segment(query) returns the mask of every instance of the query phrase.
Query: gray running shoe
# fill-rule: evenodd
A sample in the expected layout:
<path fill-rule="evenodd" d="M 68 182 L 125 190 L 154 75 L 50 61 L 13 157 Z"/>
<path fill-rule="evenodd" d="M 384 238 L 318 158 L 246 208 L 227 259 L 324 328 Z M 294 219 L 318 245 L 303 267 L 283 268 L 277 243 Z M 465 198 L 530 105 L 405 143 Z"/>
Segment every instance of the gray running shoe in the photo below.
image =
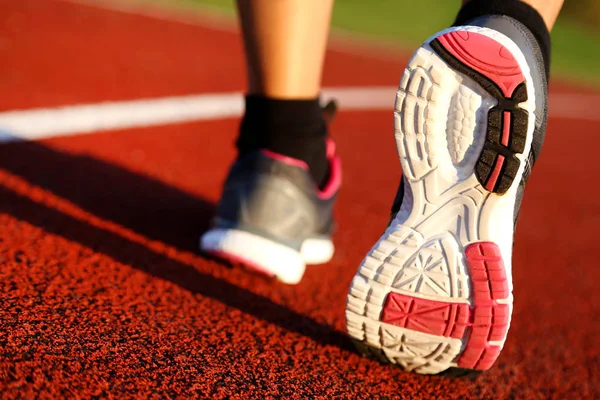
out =
<path fill-rule="evenodd" d="M 201 237 L 200 246 L 202 251 L 227 260 L 242 264 L 249 268 L 277 278 L 287 284 L 297 284 L 304 274 L 306 264 L 320 264 L 328 262 L 333 256 L 334 248 L 331 238 L 333 226 L 332 210 L 341 182 L 341 161 L 335 154 L 335 144 L 331 139 L 328 144 L 327 154 L 330 164 L 330 180 L 322 190 L 316 188 L 305 162 L 265 150 L 256 151 L 241 158 L 232 167 L 226 180 L 213 227 Z"/>

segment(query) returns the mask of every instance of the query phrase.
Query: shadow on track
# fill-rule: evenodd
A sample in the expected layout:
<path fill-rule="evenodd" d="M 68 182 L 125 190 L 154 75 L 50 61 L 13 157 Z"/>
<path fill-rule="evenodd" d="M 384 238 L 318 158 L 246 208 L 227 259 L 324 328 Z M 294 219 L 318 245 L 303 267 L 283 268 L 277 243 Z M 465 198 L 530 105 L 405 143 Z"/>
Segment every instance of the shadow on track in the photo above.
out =
<path fill-rule="evenodd" d="M 198 237 L 207 228 L 214 211 L 214 205 L 153 179 L 87 156 L 67 154 L 33 142 L 17 142 L 0 145 L 0 168 L 20 177 L 55 194 L 104 219 L 109 220 L 153 240 L 158 240 L 182 250 L 198 252 Z M 301 334 L 323 345 L 331 345 L 353 351 L 353 347 L 346 335 L 305 315 L 300 314 L 274 302 L 267 298 L 198 270 L 106 230 L 95 227 L 54 209 L 35 202 L 0 185 L 0 212 L 9 214 L 43 229 L 85 246 L 161 279 L 167 280 L 191 292 L 205 296 L 288 330 Z"/>

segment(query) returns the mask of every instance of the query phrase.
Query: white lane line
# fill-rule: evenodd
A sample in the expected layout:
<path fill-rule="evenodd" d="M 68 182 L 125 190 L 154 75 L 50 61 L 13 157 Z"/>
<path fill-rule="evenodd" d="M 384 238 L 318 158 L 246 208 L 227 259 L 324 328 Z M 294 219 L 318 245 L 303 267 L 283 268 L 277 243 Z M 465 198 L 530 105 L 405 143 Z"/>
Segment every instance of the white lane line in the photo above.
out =
<path fill-rule="evenodd" d="M 51 137 L 112 130 L 136 128 L 188 122 L 238 117 L 242 114 L 244 105 L 242 92 L 228 93 L 204 94 L 127 101 L 109 102 L 51 108 L 43 108 L 0 112 L 0 143 L 18 140 L 33 140 Z M 339 87 L 325 88 L 322 94 L 323 102 L 336 98 L 341 111 L 352 110 L 392 110 L 396 93 L 396 87 L 384 86 L 382 87 L 365 87 L 349 88 Z M 600 95 L 568 94 L 551 94 L 550 103 L 550 117 L 567 118 L 579 120 L 600 121 L 600 113 L 595 113 L 591 106 L 600 103 Z"/>
<path fill-rule="evenodd" d="M 33 140 L 54 136 L 151 126 L 199 120 L 207 120 L 231 117 L 239 115 L 243 109 L 243 97 L 238 93 L 228 93 L 224 94 L 210 94 L 170 97 L 154 99 L 126 101 L 79 105 L 61 107 L 11 111 L 0 113 L 0 141 L 9 141 L 10 137 Z"/>
<path fill-rule="evenodd" d="M 235 117 L 240 116 L 244 109 L 243 93 L 204 94 L 129 101 L 109 102 L 81 105 L 0 112 L 0 142 L 7 142 L 17 140 L 32 140 L 50 137 L 123 129 Z M 392 87 L 368 87 L 366 88 L 330 88 L 323 91 L 323 101 L 333 98 L 338 100 L 341 110 L 367 110 L 392 109 L 396 90 Z"/>

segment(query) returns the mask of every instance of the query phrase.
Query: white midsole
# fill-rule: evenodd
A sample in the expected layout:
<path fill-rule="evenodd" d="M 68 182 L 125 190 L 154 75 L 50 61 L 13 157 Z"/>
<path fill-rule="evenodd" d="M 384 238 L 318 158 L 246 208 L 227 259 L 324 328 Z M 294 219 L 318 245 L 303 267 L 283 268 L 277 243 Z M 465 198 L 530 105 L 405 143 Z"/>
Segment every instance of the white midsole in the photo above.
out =
<path fill-rule="evenodd" d="M 201 237 L 200 244 L 201 251 L 223 253 L 248 264 L 266 273 L 274 275 L 284 283 L 295 284 L 301 280 L 306 268 L 306 264 L 322 264 L 330 261 L 333 256 L 334 248 L 332 241 L 326 238 L 311 238 L 304 241 L 299 251 L 255 234 L 243 230 L 216 228 L 207 232 Z"/>

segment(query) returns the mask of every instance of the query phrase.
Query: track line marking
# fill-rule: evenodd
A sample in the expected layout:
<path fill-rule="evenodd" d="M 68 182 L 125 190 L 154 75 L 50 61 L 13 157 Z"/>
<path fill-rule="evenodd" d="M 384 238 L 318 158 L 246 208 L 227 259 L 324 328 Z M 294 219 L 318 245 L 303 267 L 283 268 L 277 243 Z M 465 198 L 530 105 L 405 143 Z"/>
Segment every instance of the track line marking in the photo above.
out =
<path fill-rule="evenodd" d="M 22 140 L 34 140 L 57 136 L 62 136 L 103 131 L 144 127 L 198 121 L 237 117 L 242 114 L 244 106 L 243 94 L 239 92 L 233 93 L 203 94 L 152 99 L 111 102 L 68 106 L 53 108 L 43 108 L 0 112 L 0 143 Z M 332 88 L 323 90 L 323 97 L 325 101 L 335 97 L 340 103 L 340 108 L 346 110 L 367 110 L 392 109 L 396 90 L 392 87 L 369 87 L 367 88 Z"/>
<path fill-rule="evenodd" d="M 36 140 L 50 137 L 164 125 L 170 124 L 238 117 L 243 113 L 244 103 L 242 92 L 203 94 L 139 100 L 108 102 L 50 108 L 41 108 L 0 112 L 0 143 L 23 140 Z M 336 99 L 341 111 L 356 110 L 367 111 L 388 110 L 392 112 L 397 89 L 391 86 L 350 88 L 336 87 L 322 89 L 323 102 Z M 600 95 L 589 95 L 553 94 L 550 99 L 550 117 L 595 121 L 600 121 L 600 115 L 585 107 L 581 107 L 581 103 L 590 104 L 600 104 Z"/>
<path fill-rule="evenodd" d="M 205 120 L 232 117 L 240 114 L 243 108 L 243 97 L 237 93 L 227 93 L 225 94 L 210 94 L 170 97 L 156 99 L 138 100 L 67 106 L 63 107 L 12 111 L 0 113 L 0 142 L 23 139 L 31 140 L 60 135 L 69 135 L 130 128 L 153 126 L 199 120 Z"/>

